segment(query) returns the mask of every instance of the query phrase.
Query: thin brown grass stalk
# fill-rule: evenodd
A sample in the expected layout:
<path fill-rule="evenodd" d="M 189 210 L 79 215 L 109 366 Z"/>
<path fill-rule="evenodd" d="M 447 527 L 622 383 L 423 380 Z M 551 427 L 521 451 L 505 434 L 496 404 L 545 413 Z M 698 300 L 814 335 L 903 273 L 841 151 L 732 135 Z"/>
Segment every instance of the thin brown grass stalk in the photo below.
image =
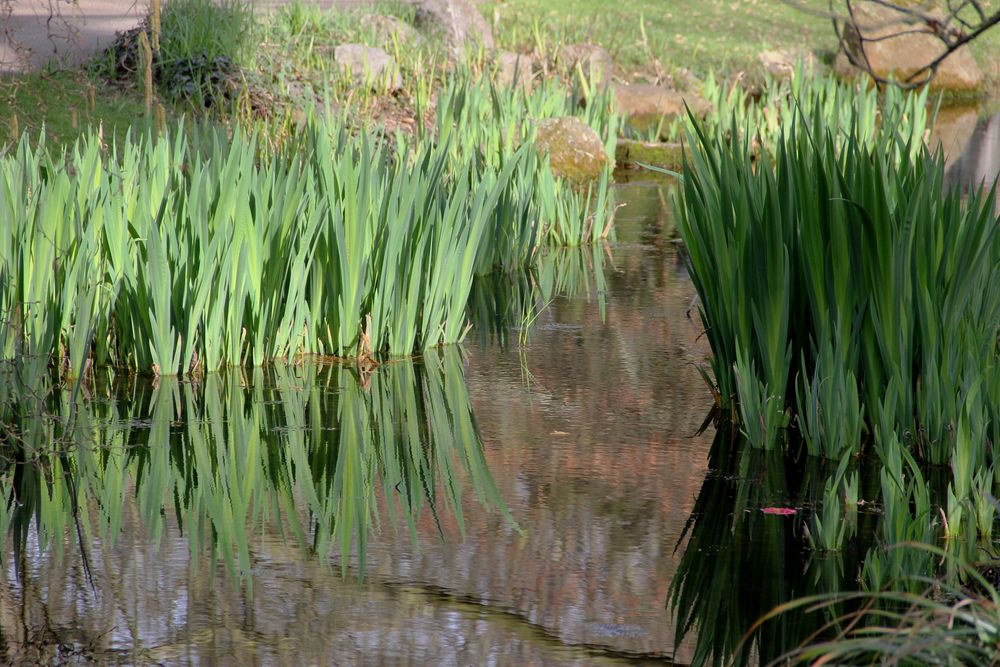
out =
<path fill-rule="evenodd" d="M 152 42 L 152 48 L 154 52 L 158 54 L 160 49 L 161 17 L 161 4 L 160 0 L 151 0 L 150 7 L 150 23 Z"/>
<path fill-rule="evenodd" d="M 150 116 L 152 112 L 153 94 L 153 74 L 152 67 L 153 61 L 152 50 L 149 39 L 144 31 L 140 31 L 139 36 L 141 63 L 143 74 L 144 93 L 145 103 L 146 115 Z"/>

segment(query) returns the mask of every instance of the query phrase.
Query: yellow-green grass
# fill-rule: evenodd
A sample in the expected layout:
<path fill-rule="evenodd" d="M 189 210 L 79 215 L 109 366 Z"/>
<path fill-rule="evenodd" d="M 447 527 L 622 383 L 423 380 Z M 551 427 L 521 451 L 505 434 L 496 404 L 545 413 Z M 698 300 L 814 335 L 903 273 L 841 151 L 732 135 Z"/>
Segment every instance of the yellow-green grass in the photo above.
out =
<path fill-rule="evenodd" d="M 105 139 L 109 143 L 115 138 L 121 139 L 130 127 L 146 124 L 145 105 L 141 96 L 117 89 L 94 80 L 81 71 L 63 70 L 54 72 L 44 71 L 27 75 L 10 75 L 0 77 L 0 153 L 11 147 L 21 133 L 28 132 L 30 136 L 37 136 L 44 125 L 48 144 L 70 145 L 89 128 L 103 126 Z"/>
<path fill-rule="evenodd" d="M 607 0 L 582 0 L 571 2 L 549 2 L 545 0 L 506 0 L 501 3 L 492 3 L 485 8 L 495 24 L 498 39 L 505 46 L 523 50 L 565 43 L 590 42 L 602 45 L 610 51 L 618 66 L 628 72 L 653 70 L 655 58 L 667 72 L 684 67 L 702 75 L 710 70 L 726 71 L 744 68 L 755 60 L 757 53 L 764 49 L 792 47 L 831 51 L 837 46 L 829 21 L 799 12 L 778 0 L 733 0 L 724 2 L 716 0 L 638 0 L 616 4 L 611 12 Z M 539 38 L 546 43 L 539 46 Z"/>
<path fill-rule="evenodd" d="M 802 11 L 782 0 L 634 0 L 626 3 L 610 3 L 605 0 L 504 0 L 488 2 L 482 8 L 503 47 L 523 51 L 550 49 L 561 43 L 593 42 L 608 48 L 619 67 L 627 74 L 670 74 L 683 67 L 701 75 L 711 71 L 730 73 L 757 67 L 757 55 L 761 50 L 786 48 L 809 51 L 828 59 L 837 49 L 837 39 L 827 18 Z M 1000 57 L 1000 29 L 994 28 L 972 44 L 979 63 L 990 73 Z M 828 11 L 827 2 L 804 0 L 799 3 L 821 13 Z M 997 0 L 986 0 L 984 7 L 995 11 Z"/>

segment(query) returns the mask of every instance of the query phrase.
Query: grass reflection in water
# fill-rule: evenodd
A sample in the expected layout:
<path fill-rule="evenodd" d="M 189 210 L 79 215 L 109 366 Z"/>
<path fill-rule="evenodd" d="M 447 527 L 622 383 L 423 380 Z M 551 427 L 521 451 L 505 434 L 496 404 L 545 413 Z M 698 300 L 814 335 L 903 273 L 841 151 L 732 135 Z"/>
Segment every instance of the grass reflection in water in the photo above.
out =
<path fill-rule="evenodd" d="M 367 535 L 387 522 L 394 527 L 404 523 L 415 536 L 418 519 L 428 514 L 439 528 L 446 516 L 462 528 L 462 487 L 467 479 L 482 504 L 509 517 L 488 470 L 466 388 L 459 348 L 431 352 L 419 361 L 393 361 L 361 375 L 354 368 L 310 363 L 253 370 L 253 377 L 237 373 L 209 374 L 197 383 L 162 377 L 156 385 L 111 383 L 109 399 L 73 403 L 68 391 L 0 403 L 5 411 L 0 480 L 0 530 L 13 544 L 2 553 L 20 571 L 41 553 L 46 558 L 63 558 L 64 535 L 73 532 L 86 568 L 90 548 L 112 548 L 121 530 L 126 497 L 131 494 L 149 540 L 158 542 L 171 515 L 189 539 L 192 559 L 206 556 L 223 561 L 229 574 L 252 589 L 252 544 L 258 531 L 277 530 L 311 552 L 340 561 L 343 573 L 355 557 L 359 576 L 364 575 Z"/>
<path fill-rule="evenodd" d="M 721 429 L 713 441 L 708 474 L 698 495 L 683 536 L 684 544 L 667 602 L 675 619 L 675 646 L 694 634 L 692 665 L 766 665 L 809 664 L 820 658 L 840 664 L 872 664 L 898 658 L 902 664 L 995 664 L 983 656 L 1000 655 L 998 627 L 995 550 L 975 539 L 975 531 L 963 539 L 941 540 L 945 526 L 918 506 L 941 503 L 948 495 L 948 469 L 914 464 L 906 474 L 853 461 L 846 469 L 836 462 L 815 457 L 790 457 L 779 451 L 759 449 Z M 883 497 L 878 503 L 846 504 L 843 498 L 834 498 L 844 524 L 842 543 L 838 550 L 818 551 L 809 542 L 809 526 L 828 507 L 828 480 L 845 476 L 854 477 L 859 499 Z M 898 505 L 895 494 L 885 494 L 887 479 L 907 479 L 908 502 Z M 763 509 L 794 508 L 796 513 L 770 514 Z"/>

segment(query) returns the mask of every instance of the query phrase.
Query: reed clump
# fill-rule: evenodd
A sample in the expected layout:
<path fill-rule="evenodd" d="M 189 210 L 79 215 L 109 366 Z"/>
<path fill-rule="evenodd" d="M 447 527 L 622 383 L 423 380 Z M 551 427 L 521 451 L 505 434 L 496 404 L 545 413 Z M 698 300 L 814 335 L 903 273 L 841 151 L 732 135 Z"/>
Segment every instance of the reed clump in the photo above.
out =
<path fill-rule="evenodd" d="M 611 95 L 606 93 L 593 97 L 582 109 L 578 91 L 568 89 L 558 81 L 542 82 L 528 92 L 522 87 L 500 90 L 488 78 L 477 78 L 468 70 L 451 78 L 438 94 L 432 137 L 423 132 L 422 139 L 438 142 L 451 139 L 452 152 L 459 159 L 470 151 L 482 153 L 494 169 L 502 156 L 518 147 L 534 143 L 538 121 L 554 117 L 577 116 L 591 127 L 604 142 L 606 154 L 613 157 L 620 124 Z M 586 185 L 576 185 L 555 176 L 547 164 L 547 156 L 541 154 L 534 173 L 522 172 L 514 181 L 523 184 L 534 184 L 532 195 L 521 200 L 533 202 L 534 210 L 510 210 L 510 216 L 519 217 L 529 214 L 535 218 L 539 242 L 559 246 L 577 246 L 595 242 L 612 236 L 615 206 L 613 187 L 613 160 L 609 160 L 598 179 Z"/>
<path fill-rule="evenodd" d="M 701 90 L 713 109 L 701 123 L 710 135 L 733 133 L 740 137 L 749 136 L 752 145 L 773 155 L 786 130 L 801 117 L 812 118 L 819 114 L 838 142 L 852 136 L 865 143 L 874 141 L 883 127 L 890 128 L 899 135 L 915 139 L 909 145 L 910 151 L 919 152 L 923 147 L 922 140 L 932 127 L 937 114 L 939 100 L 931 97 L 927 89 L 917 92 L 910 92 L 891 85 L 879 90 L 858 82 L 844 81 L 832 73 L 819 74 L 810 68 L 798 66 L 788 78 L 766 77 L 760 89 L 752 94 L 738 81 L 723 81 L 710 72 Z M 652 141 L 661 136 L 671 141 L 683 141 L 688 133 L 693 132 L 689 117 L 682 116 L 651 130 L 657 135 L 642 137 Z"/>
<path fill-rule="evenodd" d="M 574 189 L 553 176 L 547 160 L 533 149 L 531 119 L 569 111 L 570 98 L 554 89 L 503 97 L 485 81 L 468 87 L 457 80 L 439 97 L 435 129 L 416 138 L 351 132 L 344 116 L 328 115 L 274 148 L 261 149 L 259 132 L 177 128 L 172 134 L 129 137 L 108 151 L 98 136 L 87 136 L 67 154 L 54 155 L 41 140 L 34 148 L 26 136 L 0 163 L 0 337 L 0 358 L 56 359 L 65 376 L 80 378 L 95 363 L 162 375 L 185 374 L 314 354 L 345 356 L 402 355 L 462 340 L 468 326 L 467 303 L 474 278 L 500 268 L 510 273 L 526 269 L 540 244 L 576 245 L 608 236 L 613 215 L 610 169 L 589 190 Z M 616 118 L 607 105 L 590 109 L 590 122 L 606 137 L 614 137 Z"/>
<path fill-rule="evenodd" d="M 881 130 L 870 136 L 855 122 L 828 129 L 821 114 L 797 117 L 783 132 L 772 156 L 753 156 L 748 137 L 700 130 L 691 142 L 695 149 L 686 168 L 678 223 L 701 302 L 701 314 L 713 352 L 712 373 L 719 408 L 734 419 L 756 447 L 785 447 L 801 439 L 809 453 L 837 459 L 871 449 L 885 457 L 897 444 L 930 463 L 954 464 L 963 490 L 971 488 L 975 471 L 993 468 L 993 447 L 1000 442 L 1000 282 L 1000 222 L 994 212 L 995 189 L 964 194 L 945 185 L 943 158 L 917 145 L 921 138 L 897 132 L 901 126 L 883 108 Z"/>
<path fill-rule="evenodd" d="M 690 160 L 685 166 L 677 218 L 712 355 L 709 379 L 715 394 L 714 416 L 742 433 L 749 447 L 736 448 L 740 462 L 759 454 L 768 456 L 767 475 L 806 451 L 806 461 L 838 466 L 814 477 L 809 491 L 782 493 L 765 480 L 766 493 L 792 499 L 813 556 L 809 564 L 845 571 L 823 582 L 823 594 L 778 607 L 786 611 L 814 604 L 824 615 L 807 623 L 817 634 L 847 628 L 835 641 L 804 649 L 782 648 L 785 624 L 794 616 L 777 612 L 745 634 L 775 645 L 757 648 L 781 665 L 790 660 L 958 659 L 996 654 L 991 597 L 956 597 L 957 607 L 934 596 L 951 583 L 977 579 L 961 572 L 940 573 L 942 552 L 964 563 L 994 557 L 1000 421 L 1000 220 L 995 212 L 996 185 L 966 192 L 945 182 L 943 157 L 925 146 L 926 99 L 889 92 L 880 99 L 866 93 L 853 103 L 820 85 L 802 101 L 793 97 L 787 115 L 769 118 L 735 109 L 729 126 L 692 123 Z M 741 665 L 749 661 L 750 645 L 725 632 L 720 641 L 699 641 L 699 664 L 712 655 L 738 655 Z M 687 575 L 676 582 L 672 594 L 676 609 L 691 609 L 700 582 Z M 719 625 L 719 598 L 704 599 L 703 628 Z M 740 504 L 723 517 L 758 511 L 751 491 L 734 494 Z M 844 601 L 865 606 L 823 627 Z M 760 526 L 753 540 L 770 540 L 773 524 Z M 856 585 L 865 592 L 825 595 Z M 938 634 L 929 643 L 921 640 L 925 627 Z M 745 624 L 731 622 L 728 627 L 744 633 Z M 873 620 L 889 628 L 862 628 Z M 842 100 L 829 109 L 822 100 Z M 685 631 L 697 620 L 683 618 Z M 967 642 L 949 649 L 951 640 Z"/>
<path fill-rule="evenodd" d="M 913 573 L 897 574 L 892 586 L 873 591 L 820 594 L 797 599 L 776 607 L 755 625 L 754 630 L 762 624 L 777 618 L 804 615 L 822 617 L 827 637 L 821 634 L 810 636 L 801 644 L 777 657 L 770 664 L 956 664 L 997 665 L 1000 654 L 1000 594 L 997 589 L 996 564 L 983 568 L 951 557 L 946 551 L 920 543 L 901 545 L 894 550 L 922 554 L 923 559 L 945 563 L 954 571 L 952 576 L 939 578 Z"/>
<path fill-rule="evenodd" d="M 8 326 L 1 358 L 59 356 L 69 369 L 81 369 L 91 361 L 160 374 L 180 374 L 314 353 L 351 356 L 361 353 L 405 354 L 461 339 L 466 326 L 465 308 L 484 234 L 496 221 L 497 203 L 512 184 L 511 175 L 523 162 L 535 160 L 527 148 L 509 153 L 502 169 L 489 169 L 475 155 L 456 165 L 445 145 L 394 149 L 331 127 L 314 127 L 293 151 L 258 162 L 254 136 L 217 134 L 190 147 L 183 130 L 171 138 L 128 140 L 109 157 L 91 137 L 62 160 L 22 142 L 17 151 L 0 164 L 4 187 L 0 195 L 0 309 Z"/>

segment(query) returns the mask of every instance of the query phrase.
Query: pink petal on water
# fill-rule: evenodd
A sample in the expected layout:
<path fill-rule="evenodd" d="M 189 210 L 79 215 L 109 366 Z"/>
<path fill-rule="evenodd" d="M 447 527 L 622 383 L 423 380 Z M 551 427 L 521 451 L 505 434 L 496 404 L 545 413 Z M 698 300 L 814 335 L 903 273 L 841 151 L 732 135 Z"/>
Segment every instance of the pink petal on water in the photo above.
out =
<path fill-rule="evenodd" d="M 760 510 L 765 514 L 785 516 L 794 515 L 798 513 L 796 509 L 792 508 L 774 507 L 766 507 Z"/>

